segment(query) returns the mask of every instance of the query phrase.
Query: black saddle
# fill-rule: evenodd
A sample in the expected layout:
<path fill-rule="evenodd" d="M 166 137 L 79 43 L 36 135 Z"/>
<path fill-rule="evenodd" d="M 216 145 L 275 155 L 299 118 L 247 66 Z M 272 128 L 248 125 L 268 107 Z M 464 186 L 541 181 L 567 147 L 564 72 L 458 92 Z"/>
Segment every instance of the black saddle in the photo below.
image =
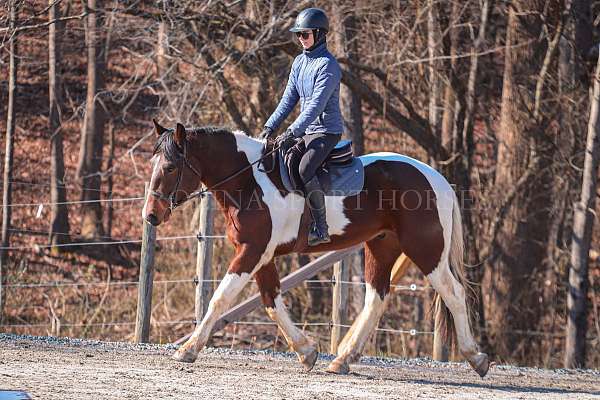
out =
<path fill-rule="evenodd" d="M 358 193 L 362 190 L 364 182 L 364 170 L 363 165 L 359 158 L 353 156 L 351 140 L 342 140 L 336 146 L 318 169 L 316 174 L 327 196 L 345 196 L 354 195 Z M 284 185 L 288 191 L 294 192 L 298 192 L 303 195 L 303 185 L 298 172 L 298 166 L 301 158 L 305 152 L 304 143 L 305 142 L 301 141 L 289 150 L 287 154 L 283 155 L 281 151 L 277 151 L 277 157 L 278 161 L 275 161 L 275 165 L 279 164 L 281 178 Z"/>
<path fill-rule="evenodd" d="M 330 153 L 326 159 L 324 165 L 345 166 L 351 163 L 353 159 L 352 142 L 349 140 L 341 140 Z"/>

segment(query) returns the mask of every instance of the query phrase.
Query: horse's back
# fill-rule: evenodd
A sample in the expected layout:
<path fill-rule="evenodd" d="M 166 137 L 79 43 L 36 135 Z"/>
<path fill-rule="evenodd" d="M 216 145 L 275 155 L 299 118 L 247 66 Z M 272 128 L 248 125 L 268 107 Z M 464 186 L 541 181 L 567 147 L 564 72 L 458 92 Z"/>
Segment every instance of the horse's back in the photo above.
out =
<path fill-rule="evenodd" d="M 416 172 L 424 177 L 434 191 L 439 196 L 454 193 L 452 188 L 444 176 L 429 165 L 423 162 L 403 154 L 388 152 L 378 152 L 364 155 L 359 157 L 367 173 L 370 167 L 380 164 L 386 165 L 392 175 L 388 174 L 397 181 L 401 182 L 403 186 L 412 186 L 410 181 L 406 180 Z"/>

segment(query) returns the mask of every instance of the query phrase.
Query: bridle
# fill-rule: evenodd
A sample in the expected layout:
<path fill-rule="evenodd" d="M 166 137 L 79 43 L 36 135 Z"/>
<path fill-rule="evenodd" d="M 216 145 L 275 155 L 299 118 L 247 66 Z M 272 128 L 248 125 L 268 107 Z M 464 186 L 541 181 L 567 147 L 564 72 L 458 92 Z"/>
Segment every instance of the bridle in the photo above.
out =
<path fill-rule="evenodd" d="M 276 151 L 280 146 L 280 144 L 275 145 L 271 150 L 255 161 L 215 184 L 211 188 L 207 188 L 200 190 L 196 190 L 179 201 L 176 200 L 177 195 L 182 179 L 184 167 L 187 166 L 201 181 L 202 175 L 189 161 L 187 155 L 187 140 L 184 140 L 183 149 L 183 156 L 181 160 L 181 163 L 178 167 L 178 171 L 176 183 L 174 188 L 169 195 L 167 195 L 151 189 L 149 194 L 161 200 L 169 201 L 169 209 L 172 213 L 175 208 L 180 206 L 186 202 L 195 198 L 202 197 L 208 192 L 218 186 L 227 182 L 266 158 Z"/>

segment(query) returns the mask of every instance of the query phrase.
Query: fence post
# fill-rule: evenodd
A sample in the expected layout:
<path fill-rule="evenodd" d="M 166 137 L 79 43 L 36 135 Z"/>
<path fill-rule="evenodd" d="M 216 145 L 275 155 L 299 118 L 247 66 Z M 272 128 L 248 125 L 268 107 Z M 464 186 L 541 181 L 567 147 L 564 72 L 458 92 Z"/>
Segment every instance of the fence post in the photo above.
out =
<path fill-rule="evenodd" d="M 136 317 L 135 340 L 136 343 L 146 343 L 149 341 L 151 310 L 152 293 L 153 285 L 154 263 L 156 236 L 156 228 L 147 222 L 143 220 L 143 228 L 141 254 L 138 293 L 137 313 Z M 148 194 L 148 183 L 145 184 L 145 198 Z"/>
<path fill-rule="evenodd" d="M 213 285 L 210 281 L 212 277 L 213 238 L 209 237 L 213 235 L 214 217 L 214 201 L 211 193 L 206 193 L 201 200 L 200 205 L 200 219 L 199 223 L 197 253 L 196 276 L 197 281 L 195 299 L 195 313 L 196 323 L 199 324 L 206 312 L 211 297 Z"/>
<path fill-rule="evenodd" d="M 330 349 L 330 354 L 337 354 L 337 349 L 346 329 L 340 326 L 347 323 L 348 288 L 348 284 L 343 282 L 348 282 L 350 277 L 350 271 L 351 263 L 347 261 L 350 257 L 344 259 L 335 263 L 333 274 L 334 279 L 333 286 L 332 322 Z"/>

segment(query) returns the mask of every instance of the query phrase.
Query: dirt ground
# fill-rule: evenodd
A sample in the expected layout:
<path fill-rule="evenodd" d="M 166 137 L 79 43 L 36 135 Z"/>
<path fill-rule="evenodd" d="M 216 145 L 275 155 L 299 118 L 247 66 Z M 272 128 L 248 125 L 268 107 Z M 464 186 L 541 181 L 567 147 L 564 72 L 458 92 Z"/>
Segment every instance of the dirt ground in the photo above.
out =
<path fill-rule="evenodd" d="M 520 399 L 600 399 L 600 370 L 546 370 L 505 366 L 495 366 L 483 380 L 464 363 L 439 363 L 426 360 L 398 360 L 369 358 L 353 366 L 351 375 L 337 376 L 323 372 L 331 356 L 322 356 L 312 372 L 306 374 L 291 354 L 262 351 L 230 351 L 226 349 L 205 349 L 195 364 L 181 364 L 170 359 L 173 346 L 143 345 L 38 337 L 28 337 L 0 334 L 0 390 L 25 390 L 35 399 L 181 399 L 212 396 L 216 399 L 310 399 L 387 398 Z"/>

